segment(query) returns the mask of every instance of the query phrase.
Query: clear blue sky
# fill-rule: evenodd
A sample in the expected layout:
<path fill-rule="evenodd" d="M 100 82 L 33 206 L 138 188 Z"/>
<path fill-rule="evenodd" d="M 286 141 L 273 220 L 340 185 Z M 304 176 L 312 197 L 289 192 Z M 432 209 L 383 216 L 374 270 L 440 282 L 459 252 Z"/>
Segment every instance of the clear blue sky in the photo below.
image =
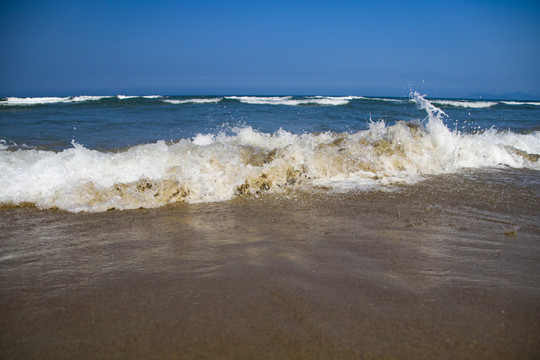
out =
<path fill-rule="evenodd" d="M 89 1 L 85 0 L 53 1 L 3 0 L 0 6 L 0 32 L 2 36 L 0 59 L 0 96 L 32 96 L 98 94 L 269 94 L 406 95 L 410 87 L 433 96 L 463 96 L 477 92 L 504 93 L 518 91 L 540 95 L 540 1 L 503 1 L 306 1 L 283 0 L 261 1 Z"/>

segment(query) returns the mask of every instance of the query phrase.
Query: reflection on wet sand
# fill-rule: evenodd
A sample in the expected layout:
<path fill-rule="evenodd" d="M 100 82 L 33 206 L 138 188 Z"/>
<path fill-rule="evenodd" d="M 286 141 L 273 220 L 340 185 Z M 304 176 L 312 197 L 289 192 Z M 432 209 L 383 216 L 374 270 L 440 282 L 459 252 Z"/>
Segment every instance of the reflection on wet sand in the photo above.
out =
<path fill-rule="evenodd" d="M 417 358 L 534 358 L 540 354 L 537 338 L 540 333 L 540 231 L 538 217 L 536 188 L 529 189 L 534 197 L 517 205 L 497 188 L 462 197 L 448 178 L 442 184 L 436 179 L 395 192 L 375 192 L 341 195 L 293 193 L 288 197 L 268 195 L 257 198 L 244 197 L 229 202 L 193 205 L 182 205 L 158 209 L 90 214 L 76 214 L 20 208 L 2 209 L 0 276 L 2 287 L 0 291 L 0 350 L 4 358 Z M 503 225 L 513 222 L 521 224 L 518 236 L 505 236 Z M 493 197 L 500 193 L 491 209 L 481 197 Z"/>

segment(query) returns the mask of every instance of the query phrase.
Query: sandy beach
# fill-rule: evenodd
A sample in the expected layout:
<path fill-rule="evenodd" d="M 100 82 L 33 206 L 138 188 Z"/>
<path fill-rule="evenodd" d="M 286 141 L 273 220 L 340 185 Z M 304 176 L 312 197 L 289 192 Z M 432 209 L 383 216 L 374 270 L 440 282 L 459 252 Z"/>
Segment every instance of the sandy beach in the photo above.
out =
<path fill-rule="evenodd" d="M 540 218 L 537 189 L 525 183 L 516 194 L 503 183 L 473 192 L 485 175 L 472 174 L 468 180 L 465 176 L 436 178 L 392 192 L 377 191 L 342 194 L 293 192 L 289 194 L 242 197 L 226 202 L 169 206 L 162 208 L 87 214 L 19 207 L 1 209 L 0 300 L 0 357 L 4 359 L 217 359 L 437 359 L 530 359 L 540 357 Z"/>

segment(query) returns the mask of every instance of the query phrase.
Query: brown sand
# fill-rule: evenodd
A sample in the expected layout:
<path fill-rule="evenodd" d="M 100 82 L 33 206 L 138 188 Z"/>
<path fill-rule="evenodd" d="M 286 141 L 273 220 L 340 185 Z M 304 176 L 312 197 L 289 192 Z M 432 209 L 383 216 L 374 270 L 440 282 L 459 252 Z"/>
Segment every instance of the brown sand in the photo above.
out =
<path fill-rule="evenodd" d="M 1 209 L 0 246 L 0 358 L 7 359 L 210 359 L 219 358 L 250 359 L 477 359 L 540 358 L 540 216 L 533 206 L 519 212 L 519 202 L 510 195 L 487 203 L 480 194 L 471 199 L 448 185 L 424 183 L 397 193 L 366 193 L 342 195 L 292 193 L 290 198 L 268 195 L 258 199 L 245 198 L 223 203 L 173 206 L 155 210 L 117 211 L 95 214 L 77 214 L 21 208 Z M 519 227 L 515 236 L 504 235 L 509 226 Z"/>

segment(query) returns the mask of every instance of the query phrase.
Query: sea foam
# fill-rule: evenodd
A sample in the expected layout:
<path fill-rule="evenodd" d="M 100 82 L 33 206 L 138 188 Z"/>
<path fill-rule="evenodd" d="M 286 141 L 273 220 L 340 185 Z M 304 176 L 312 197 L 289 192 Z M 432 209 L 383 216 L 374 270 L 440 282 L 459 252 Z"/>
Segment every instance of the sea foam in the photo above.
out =
<path fill-rule="evenodd" d="M 457 107 L 470 108 L 489 108 L 494 106 L 498 104 L 498 102 L 492 101 L 478 101 L 456 100 L 431 100 L 433 104 L 441 106 Z"/>
<path fill-rule="evenodd" d="M 331 96 L 318 96 L 298 98 L 293 98 L 292 96 L 276 97 L 267 97 L 245 96 L 230 96 L 225 99 L 233 100 L 237 100 L 243 103 L 250 104 L 276 105 L 299 106 L 315 105 L 326 106 L 339 106 L 348 104 L 351 100 L 358 99 L 365 99 L 364 97 L 350 96 L 335 97 Z"/>
<path fill-rule="evenodd" d="M 540 106 L 540 102 L 529 101 L 525 102 L 515 101 L 501 101 L 502 104 L 509 105 L 523 106 L 524 105 L 536 106 Z"/>
<path fill-rule="evenodd" d="M 4 101 L 0 101 L 0 105 L 15 106 L 22 106 L 39 105 L 59 103 L 74 103 L 90 101 L 95 101 L 100 100 L 106 98 L 110 98 L 113 96 L 77 96 L 73 97 L 25 97 L 27 98 L 9 97 Z"/>
<path fill-rule="evenodd" d="M 162 102 L 172 104 L 203 104 L 216 103 L 220 102 L 223 98 L 192 98 L 190 99 L 180 99 L 182 100 L 174 99 L 163 99 Z"/>
<path fill-rule="evenodd" d="M 131 96 L 126 95 L 106 96 L 98 96 L 80 95 L 82 96 L 62 97 L 8 97 L 4 100 L 0 100 L 0 105 L 9 106 L 25 106 L 40 105 L 64 103 L 76 103 L 96 101 L 107 99 L 115 98 L 119 100 L 127 100 L 137 98 L 155 99 L 163 97 L 161 95 Z"/>

